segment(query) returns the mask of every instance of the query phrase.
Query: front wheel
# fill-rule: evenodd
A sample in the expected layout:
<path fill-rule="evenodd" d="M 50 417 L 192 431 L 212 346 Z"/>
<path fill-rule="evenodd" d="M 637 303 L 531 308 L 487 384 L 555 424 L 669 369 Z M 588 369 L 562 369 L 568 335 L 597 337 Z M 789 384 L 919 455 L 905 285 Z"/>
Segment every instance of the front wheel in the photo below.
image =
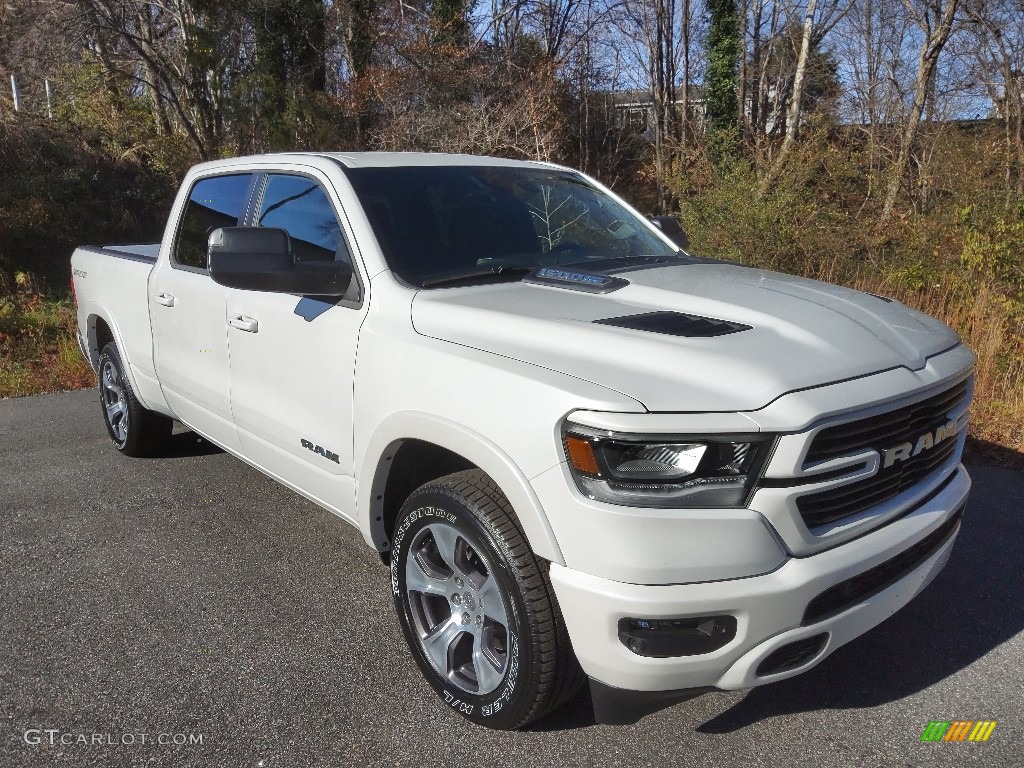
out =
<path fill-rule="evenodd" d="M 151 455 L 159 450 L 171 434 L 173 423 L 168 417 L 146 409 L 137 399 L 125 374 L 123 364 L 116 346 L 111 342 L 102 348 L 99 359 L 99 377 L 100 402 L 103 412 L 104 422 L 115 447 L 121 452 L 129 456 L 138 457 Z"/>
<path fill-rule="evenodd" d="M 392 548 L 391 579 L 397 613 L 408 644 L 421 671 L 445 702 L 467 719 L 497 729 L 517 729 L 561 705 L 580 687 L 583 677 L 570 646 L 547 573 L 547 565 L 532 553 L 505 496 L 489 477 L 479 470 L 468 470 L 426 484 L 413 493 L 400 510 Z"/>

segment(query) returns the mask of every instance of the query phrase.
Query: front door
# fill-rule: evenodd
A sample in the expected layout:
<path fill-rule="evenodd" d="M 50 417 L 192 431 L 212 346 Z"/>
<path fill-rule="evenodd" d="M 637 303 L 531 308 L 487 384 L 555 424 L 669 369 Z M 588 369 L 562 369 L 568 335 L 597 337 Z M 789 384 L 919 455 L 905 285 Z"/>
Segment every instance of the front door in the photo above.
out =
<path fill-rule="evenodd" d="M 353 476 L 353 385 L 357 338 L 368 305 L 361 293 L 355 264 L 351 291 L 341 300 L 231 289 L 227 293 L 231 380 L 231 406 L 243 454 L 279 479 L 354 519 L 355 487 Z M 272 173 L 267 176 L 254 208 L 254 225 L 288 230 L 296 260 L 352 260 L 339 206 L 332 202 L 327 179 L 308 175 Z"/>

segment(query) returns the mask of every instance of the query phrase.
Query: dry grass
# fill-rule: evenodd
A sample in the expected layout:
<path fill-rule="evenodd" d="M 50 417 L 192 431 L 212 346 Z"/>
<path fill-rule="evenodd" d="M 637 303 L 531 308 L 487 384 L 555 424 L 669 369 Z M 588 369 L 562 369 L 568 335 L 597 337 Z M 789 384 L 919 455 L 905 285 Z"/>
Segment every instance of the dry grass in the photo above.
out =
<path fill-rule="evenodd" d="M 875 279 L 856 280 L 855 288 L 889 296 L 941 320 L 955 329 L 977 357 L 975 376 L 975 398 L 972 410 L 971 434 L 974 439 L 1020 453 L 1024 453 L 1024 329 L 1016 325 L 1005 295 L 990 283 L 947 282 L 917 290 L 902 288 L 890 281 Z"/>
<path fill-rule="evenodd" d="M 1015 326 L 1003 293 L 985 281 L 977 285 L 948 281 L 916 290 L 901 286 L 899 281 L 875 277 L 862 277 L 852 282 L 855 288 L 894 298 L 937 318 L 954 328 L 977 356 L 975 403 L 972 412 L 971 434 L 975 440 L 1024 457 L 1024 328 Z M 81 355 L 74 338 L 75 317 L 73 305 L 68 300 L 49 300 L 36 295 L 22 295 L 15 300 L 0 300 L 0 398 L 93 387 L 96 383 L 93 372 Z M 981 449 L 982 458 L 993 458 L 993 451 Z M 1001 459 L 1004 463 L 1021 464 L 1008 458 Z M 825 279 L 836 275 L 815 275 Z"/>
<path fill-rule="evenodd" d="M 20 293 L 14 298 L 0 299 L 0 398 L 21 396 L 95 386 L 96 380 L 91 368 L 81 355 L 74 337 L 75 321 L 74 308 L 68 300 L 50 300 L 35 294 Z"/>

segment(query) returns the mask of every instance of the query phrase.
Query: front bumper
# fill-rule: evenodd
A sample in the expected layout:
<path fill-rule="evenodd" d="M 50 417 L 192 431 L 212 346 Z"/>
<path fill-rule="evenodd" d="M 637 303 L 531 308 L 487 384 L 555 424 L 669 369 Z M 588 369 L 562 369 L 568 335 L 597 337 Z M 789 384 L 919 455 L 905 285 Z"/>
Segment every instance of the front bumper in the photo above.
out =
<path fill-rule="evenodd" d="M 553 564 L 549 573 L 578 659 L 588 676 L 608 686 L 633 691 L 662 691 L 710 687 L 728 690 L 746 688 L 790 677 L 810 669 L 836 649 L 890 617 L 925 588 L 946 563 L 960 528 L 956 523 L 940 545 L 897 580 L 829 618 L 804 626 L 804 613 L 813 600 L 827 590 L 892 560 L 938 531 L 963 508 L 970 489 L 970 478 L 960 465 L 941 489 L 901 518 L 849 542 L 808 557 L 793 557 L 765 575 L 710 582 L 655 586 L 620 583 Z M 725 646 L 703 655 L 651 659 L 634 653 L 618 639 L 618 621 L 623 618 L 670 619 L 731 613 L 737 620 L 736 636 Z M 775 651 L 789 644 L 825 634 L 822 649 L 798 665 L 773 674 L 758 674 L 758 667 Z"/>

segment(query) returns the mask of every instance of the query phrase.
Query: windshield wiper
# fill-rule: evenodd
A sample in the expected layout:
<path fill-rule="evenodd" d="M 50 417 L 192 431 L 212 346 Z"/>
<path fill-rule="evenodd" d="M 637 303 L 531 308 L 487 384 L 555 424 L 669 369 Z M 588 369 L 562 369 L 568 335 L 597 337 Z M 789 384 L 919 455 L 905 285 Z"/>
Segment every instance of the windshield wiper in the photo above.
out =
<path fill-rule="evenodd" d="M 467 283 L 473 283 L 510 280 L 518 280 L 533 271 L 536 267 L 518 266 L 491 266 L 489 267 L 476 267 L 427 278 L 420 283 L 421 287 L 426 288 Z"/>

